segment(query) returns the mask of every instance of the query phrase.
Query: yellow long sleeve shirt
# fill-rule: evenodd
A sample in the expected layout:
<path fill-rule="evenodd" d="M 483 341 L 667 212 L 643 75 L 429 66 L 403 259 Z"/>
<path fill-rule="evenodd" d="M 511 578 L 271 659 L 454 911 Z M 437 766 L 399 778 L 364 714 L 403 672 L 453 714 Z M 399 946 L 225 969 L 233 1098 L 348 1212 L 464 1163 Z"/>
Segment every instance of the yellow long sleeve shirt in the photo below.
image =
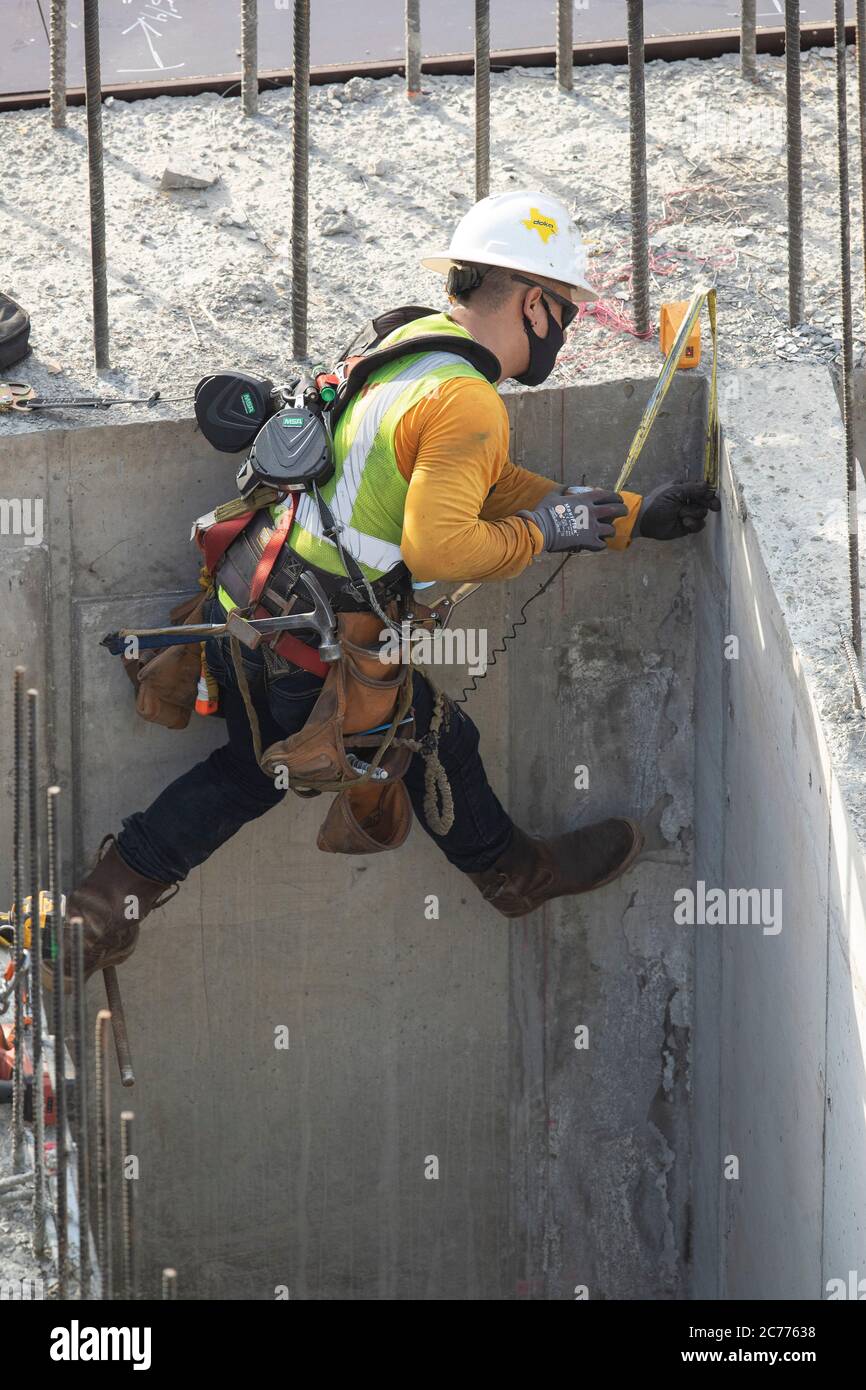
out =
<path fill-rule="evenodd" d="M 509 421 L 504 403 L 489 383 L 473 378 L 452 378 L 404 414 L 396 430 L 395 449 L 399 470 L 408 483 L 401 546 L 404 561 L 417 580 L 452 580 L 475 581 L 510 578 L 522 572 L 543 549 L 541 531 L 532 523 L 514 513 L 533 509 L 546 494 L 561 489 L 563 484 L 516 466 L 509 457 Z M 621 493 L 629 514 L 614 523 L 616 536 L 608 541 L 609 548 L 622 549 L 629 544 L 641 500 L 639 494 Z"/>

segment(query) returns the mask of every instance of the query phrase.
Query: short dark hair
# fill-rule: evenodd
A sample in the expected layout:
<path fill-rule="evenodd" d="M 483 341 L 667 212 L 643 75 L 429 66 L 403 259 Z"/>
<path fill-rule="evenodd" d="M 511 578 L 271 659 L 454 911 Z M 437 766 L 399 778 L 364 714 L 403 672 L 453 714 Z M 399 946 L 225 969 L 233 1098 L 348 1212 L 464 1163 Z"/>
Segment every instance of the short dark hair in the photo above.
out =
<path fill-rule="evenodd" d="M 455 292 L 454 297 L 459 304 L 468 305 L 471 299 L 473 307 L 491 310 L 499 309 L 515 294 L 516 284 L 509 269 L 462 261 L 459 268 L 477 272 L 476 283 L 473 287 Z"/>

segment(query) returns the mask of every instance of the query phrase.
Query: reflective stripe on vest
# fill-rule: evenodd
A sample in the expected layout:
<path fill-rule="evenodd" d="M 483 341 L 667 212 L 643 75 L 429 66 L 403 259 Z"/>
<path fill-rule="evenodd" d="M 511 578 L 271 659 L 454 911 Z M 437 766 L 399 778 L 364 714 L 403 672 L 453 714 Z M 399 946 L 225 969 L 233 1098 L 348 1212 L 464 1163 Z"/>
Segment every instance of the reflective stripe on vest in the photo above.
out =
<path fill-rule="evenodd" d="M 424 334 L 471 337 L 444 313 L 414 320 L 389 334 L 382 346 L 406 341 L 407 355 L 374 372 L 339 420 L 334 441 L 335 475 L 320 491 L 341 527 L 341 542 L 373 581 L 399 563 L 407 482 L 400 472 L 395 449 L 395 435 L 402 415 L 448 380 L 458 376 L 487 380 L 470 362 L 446 351 L 411 356 L 411 338 Z M 335 545 L 325 537 L 316 501 L 307 495 L 300 500 L 289 544 L 295 552 L 331 573 L 344 573 Z"/>
<path fill-rule="evenodd" d="M 363 401 L 365 405 L 355 437 L 343 460 L 331 497 L 325 497 L 336 519 L 342 523 L 341 543 L 366 569 L 376 572 L 376 578 L 402 561 L 400 546 L 381 537 L 365 533 L 343 519 L 352 517 L 366 470 L 370 464 L 373 445 L 389 410 L 400 401 L 410 383 L 429 378 L 441 368 L 453 366 L 455 358 L 447 353 L 426 354 L 400 370 L 393 381 L 377 384 L 377 388 L 367 393 Z M 332 543 L 324 538 L 322 525 L 315 499 L 304 495 L 297 509 L 296 523 L 301 530 L 333 547 Z M 292 536 L 292 547 L 299 551 L 299 533 Z"/>

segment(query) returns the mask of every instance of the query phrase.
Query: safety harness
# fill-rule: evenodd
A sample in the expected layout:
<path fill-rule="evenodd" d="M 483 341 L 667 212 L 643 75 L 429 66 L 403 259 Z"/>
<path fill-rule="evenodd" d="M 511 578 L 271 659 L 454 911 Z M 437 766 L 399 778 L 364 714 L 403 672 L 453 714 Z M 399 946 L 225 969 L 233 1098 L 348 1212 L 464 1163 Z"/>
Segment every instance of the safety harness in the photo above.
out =
<path fill-rule="evenodd" d="M 365 853 L 399 847 L 408 833 L 413 815 L 402 777 L 414 751 L 426 758 L 425 798 L 432 827 L 445 834 L 454 820 L 450 789 L 438 758 L 438 736 L 447 719 L 446 697 L 434 690 L 434 721 L 425 740 L 414 739 L 412 664 L 398 658 L 384 660 L 380 644 L 382 628 L 396 630 L 407 619 L 424 621 L 413 602 L 411 576 L 401 561 L 372 581 L 343 539 L 344 527 L 315 482 L 300 494 L 263 487 L 199 520 L 193 528 L 210 580 L 246 620 L 288 614 L 313 578 L 332 606 L 339 636 L 340 659 L 325 664 L 311 643 L 286 631 L 270 643 L 275 653 L 294 664 L 324 677 L 323 688 L 302 730 L 263 750 L 254 704 L 235 635 L 229 639 L 238 685 L 248 715 L 256 758 L 264 771 L 299 794 L 338 793 L 318 835 L 320 849 L 348 853 Z M 500 377 L 501 365 L 493 353 L 463 333 L 414 334 L 383 347 L 379 345 L 395 331 L 434 311 L 409 305 L 381 316 L 367 325 L 345 351 L 335 372 L 315 378 L 321 395 L 330 387 L 326 418 L 331 437 L 344 413 L 378 370 L 402 358 L 419 359 L 419 372 L 431 354 L 452 353 L 493 383 Z M 299 496 L 315 506 L 322 536 L 333 546 L 344 572 L 337 575 L 295 551 L 289 543 Z M 211 692 L 205 688 L 200 705 L 212 709 Z M 278 501 L 283 508 L 274 516 L 271 509 Z"/>
<path fill-rule="evenodd" d="M 261 487 L 249 499 L 236 499 L 196 522 L 193 533 L 203 553 L 206 570 L 241 612 L 257 617 L 288 611 L 305 570 L 313 572 L 336 612 L 372 611 L 386 626 L 391 623 L 386 611 L 390 603 L 411 594 L 411 578 L 404 564 L 398 562 L 381 579 L 371 582 L 342 538 L 343 525 L 315 483 L 310 490 L 324 538 L 335 548 L 344 572 L 338 576 L 293 551 L 287 540 L 297 514 L 293 492 L 274 523 L 268 510 L 286 496 L 275 489 Z M 321 395 L 332 395 L 323 412 L 331 438 L 348 406 L 362 392 L 373 373 L 399 359 L 444 352 L 463 359 L 493 384 L 502 369 L 494 353 L 468 336 L 440 333 L 420 334 L 380 347 L 393 332 L 435 312 L 422 306 L 404 306 L 377 317 L 364 327 L 343 353 L 333 374 L 319 373 L 315 383 Z M 327 668 L 309 642 L 287 633 L 273 644 L 278 655 L 307 670 L 325 676 Z"/>

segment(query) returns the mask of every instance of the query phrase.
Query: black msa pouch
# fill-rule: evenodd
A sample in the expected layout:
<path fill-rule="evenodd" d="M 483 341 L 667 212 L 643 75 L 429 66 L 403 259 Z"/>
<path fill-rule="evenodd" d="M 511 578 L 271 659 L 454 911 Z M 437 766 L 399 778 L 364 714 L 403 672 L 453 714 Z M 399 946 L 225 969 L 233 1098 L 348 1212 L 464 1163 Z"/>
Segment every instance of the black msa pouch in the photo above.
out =
<path fill-rule="evenodd" d="M 265 484 L 281 491 L 305 490 L 314 483 L 324 483 L 333 473 L 331 443 L 327 428 L 319 414 L 303 405 L 289 405 L 270 417 L 258 432 L 249 454 L 237 472 L 237 484 L 241 496 L 247 496 L 258 484 Z"/>
<path fill-rule="evenodd" d="M 200 430 L 211 445 L 222 452 L 239 452 L 251 445 L 262 426 L 276 408 L 273 397 L 274 385 L 272 381 L 237 371 L 216 373 L 201 380 L 196 387 L 194 397 L 194 412 Z"/>

